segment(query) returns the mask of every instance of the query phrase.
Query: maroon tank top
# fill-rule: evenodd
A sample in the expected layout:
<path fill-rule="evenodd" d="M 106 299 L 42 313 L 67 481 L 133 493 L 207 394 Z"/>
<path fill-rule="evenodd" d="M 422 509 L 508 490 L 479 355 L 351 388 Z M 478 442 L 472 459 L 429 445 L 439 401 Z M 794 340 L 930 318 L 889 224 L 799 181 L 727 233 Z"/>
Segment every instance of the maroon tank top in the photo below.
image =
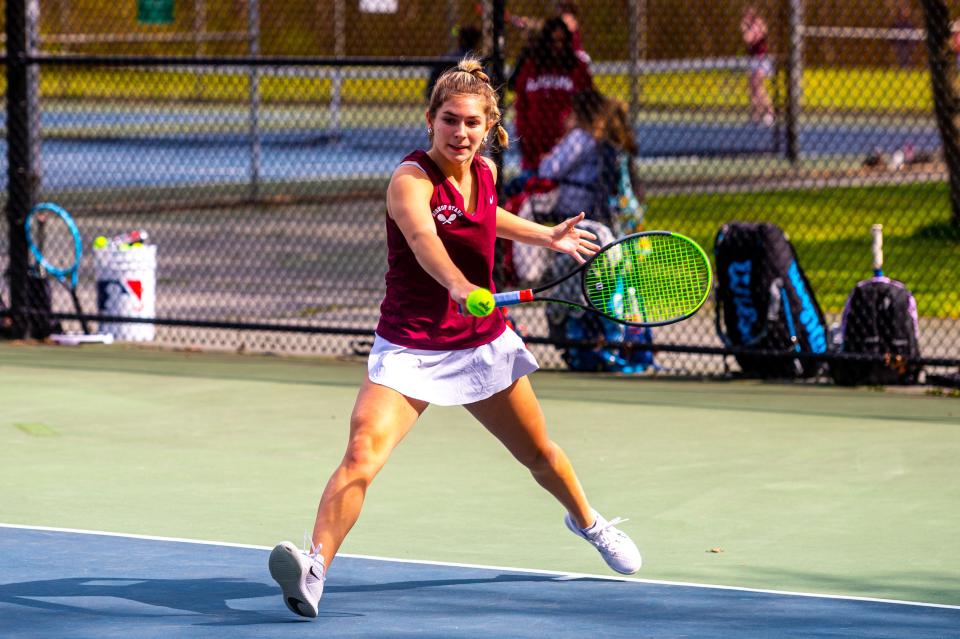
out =
<path fill-rule="evenodd" d="M 381 316 L 376 332 L 389 341 L 404 347 L 431 350 L 453 350 L 471 348 L 491 342 L 502 334 L 506 327 L 502 314 L 497 311 L 485 318 L 462 315 L 447 291 L 421 267 L 396 222 L 387 214 L 386 225 L 388 256 L 388 269 L 386 275 L 386 294 L 381 306 Z M 430 206 L 439 237 L 453 262 L 473 284 L 494 290 L 492 275 L 496 234 L 497 196 L 492 171 L 480 156 L 476 155 L 471 166 L 477 197 L 476 210 L 468 213 L 461 194 L 446 177 L 425 151 L 417 150 L 405 157 L 403 163 L 417 164 L 426 174 L 434 185 Z"/>

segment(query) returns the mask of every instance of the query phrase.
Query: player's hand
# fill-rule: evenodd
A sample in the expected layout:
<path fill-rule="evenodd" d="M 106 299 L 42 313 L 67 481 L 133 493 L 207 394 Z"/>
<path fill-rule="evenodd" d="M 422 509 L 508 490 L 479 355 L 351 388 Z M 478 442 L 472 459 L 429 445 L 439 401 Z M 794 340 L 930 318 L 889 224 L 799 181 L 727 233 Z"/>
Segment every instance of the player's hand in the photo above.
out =
<path fill-rule="evenodd" d="M 548 247 L 555 251 L 569 255 L 580 263 L 584 263 L 587 257 L 593 256 L 602 247 L 589 241 L 597 239 L 596 235 L 588 231 L 576 228 L 577 224 L 585 218 L 585 212 L 581 213 L 558 224 L 551 229 L 551 240 Z"/>
<path fill-rule="evenodd" d="M 470 293 L 479 288 L 481 288 L 467 281 L 453 285 L 448 290 L 450 296 L 453 301 L 461 307 L 465 307 L 466 299 Z"/>

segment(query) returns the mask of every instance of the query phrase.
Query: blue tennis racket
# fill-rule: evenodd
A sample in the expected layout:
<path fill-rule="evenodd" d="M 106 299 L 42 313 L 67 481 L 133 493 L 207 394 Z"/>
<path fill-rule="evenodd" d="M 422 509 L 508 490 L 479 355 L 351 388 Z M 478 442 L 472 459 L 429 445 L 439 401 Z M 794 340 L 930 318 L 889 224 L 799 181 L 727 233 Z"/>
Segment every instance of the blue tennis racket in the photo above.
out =
<path fill-rule="evenodd" d="M 25 227 L 28 246 L 42 276 L 46 274 L 52 276 L 68 290 L 78 316 L 83 314 L 77 295 L 78 272 L 82 256 L 82 239 L 76 223 L 65 209 L 54 203 L 46 202 L 37 205 L 30 210 L 25 221 Z M 90 333 L 86 320 L 80 319 L 81 325 L 85 334 Z"/>

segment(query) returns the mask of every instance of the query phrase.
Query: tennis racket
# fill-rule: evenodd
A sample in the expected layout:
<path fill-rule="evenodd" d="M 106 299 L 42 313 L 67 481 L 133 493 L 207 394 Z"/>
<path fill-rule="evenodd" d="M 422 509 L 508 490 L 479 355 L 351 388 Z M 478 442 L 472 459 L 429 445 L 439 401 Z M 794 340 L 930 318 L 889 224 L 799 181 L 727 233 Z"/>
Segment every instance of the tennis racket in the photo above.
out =
<path fill-rule="evenodd" d="M 626 236 L 605 246 L 583 264 L 556 280 L 536 288 L 493 294 L 495 305 L 499 307 L 531 302 L 554 302 L 589 310 L 621 323 L 634 326 L 659 326 L 674 323 L 690 317 L 702 307 L 712 288 L 713 277 L 709 259 L 701 247 L 687 236 L 666 231 L 648 231 Z M 580 297 L 563 298 L 555 296 L 559 285 L 577 275 L 581 276 Z"/>
<path fill-rule="evenodd" d="M 57 204 L 46 202 L 37 205 L 30 210 L 25 221 L 26 235 L 29 249 L 41 272 L 52 276 L 68 290 L 78 316 L 83 314 L 77 295 L 78 271 L 82 256 L 82 241 L 78 227 L 68 212 Z M 85 334 L 90 333 L 86 320 L 80 319 L 81 325 Z"/>

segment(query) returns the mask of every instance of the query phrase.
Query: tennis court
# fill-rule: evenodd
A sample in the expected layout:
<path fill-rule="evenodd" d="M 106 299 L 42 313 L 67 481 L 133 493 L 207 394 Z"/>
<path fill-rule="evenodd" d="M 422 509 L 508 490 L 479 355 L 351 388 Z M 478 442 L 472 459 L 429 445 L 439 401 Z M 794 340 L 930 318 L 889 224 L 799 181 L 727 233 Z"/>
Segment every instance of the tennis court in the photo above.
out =
<path fill-rule="evenodd" d="M 9 341 L 0 345 L 0 637 L 700 637 L 960 638 L 960 510 L 960 406 L 957 392 L 933 386 L 831 388 L 826 371 L 800 383 L 741 380 L 711 299 L 695 318 L 654 331 L 655 364 L 634 375 L 541 371 L 532 377 L 555 439 L 571 457 L 593 506 L 639 543 L 645 567 L 631 579 L 610 572 L 592 548 L 565 529 L 562 510 L 463 408 L 430 407 L 371 488 L 362 517 L 331 569 L 317 620 L 294 617 L 266 568 L 271 547 L 285 538 L 302 545 L 328 474 L 339 463 L 383 290 L 385 180 L 405 153 L 426 144 L 423 97 L 430 71 L 447 63 L 466 26 L 480 26 L 495 87 L 541 43 L 519 23 L 546 16 L 547 3 L 490 3 L 426 2 L 190 2 L 136 3 L 118 11 L 99 0 L 64 4 L 9 0 L 6 21 L 7 111 L 0 115 L 9 232 L 0 237 L 0 330 L 10 317 Z M 895 29 L 888 24 L 893 3 L 766 2 L 763 41 L 747 39 L 740 3 L 585 2 L 578 28 L 597 89 L 627 105 L 646 202 L 645 228 L 677 230 L 708 247 L 728 220 L 775 223 L 791 236 L 830 324 L 839 323 L 850 288 L 869 275 L 873 224 L 884 227 L 888 273 L 917 292 L 918 358 L 946 358 L 925 370 L 949 383 L 956 367 L 960 308 L 955 288 L 958 236 L 956 138 L 945 125 L 957 96 L 945 16 L 935 17 L 930 1 Z M 85 250 L 98 238 L 150 237 L 160 261 L 143 279 L 105 274 L 90 249 L 79 265 L 78 304 L 58 285 L 47 301 L 22 237 L 30 205 L 54 201 L 75 214 Z M 157 333 L 153 345 L 58 347 L 40 341 L 49 331 L 76 329 L 78 315 L 111 313 L 100 286 L 126 285 L 138 298 L 155 277 Z M 567 365 L 542 307 L 526 307 L 510 315 L 545 368 Z M 501 105 L 514 143 L 504 158 L 503 186 L 521 171 L 514 89 Z M 32 232 L 54 254 L 53 227 Z M 141 7 L 163 4 L 171 16 L 141 15 Z M 46 310 L 57 311 L 62 327 L 46 321 Z"/>
<path fill-rule="evenodd" d="M 204 636 L 498 636 L 737 637 L 950 637 L 960 625 L 960 560 L 954 549 L 960 491 L 960 403 L 914 389 L 881 391 L 752 382 L 718 383 L 540 372 L 532 378 L 556 439 L 570 455 L 594 505 L 609 517 L 622 516 L 646 556 L 640 579 L 613 578 L 591 548 L 565 531 L 558 507 L 461 408 L 430 408 L 372 487 L 363 516 L 331 570 L 318 621 L 305 626 L 286 611 L 266 570 L 268 548 L 285 537 L 298 543 L 311 522 L 317 498 L 345 443 L 347 419 L 364 369 L 360 361 L 163 351 L 121 346 L 72 349 L 11 343 L 0 345 L 0 483 L 2 495 L 0 610 L 5 637 Z"/>

